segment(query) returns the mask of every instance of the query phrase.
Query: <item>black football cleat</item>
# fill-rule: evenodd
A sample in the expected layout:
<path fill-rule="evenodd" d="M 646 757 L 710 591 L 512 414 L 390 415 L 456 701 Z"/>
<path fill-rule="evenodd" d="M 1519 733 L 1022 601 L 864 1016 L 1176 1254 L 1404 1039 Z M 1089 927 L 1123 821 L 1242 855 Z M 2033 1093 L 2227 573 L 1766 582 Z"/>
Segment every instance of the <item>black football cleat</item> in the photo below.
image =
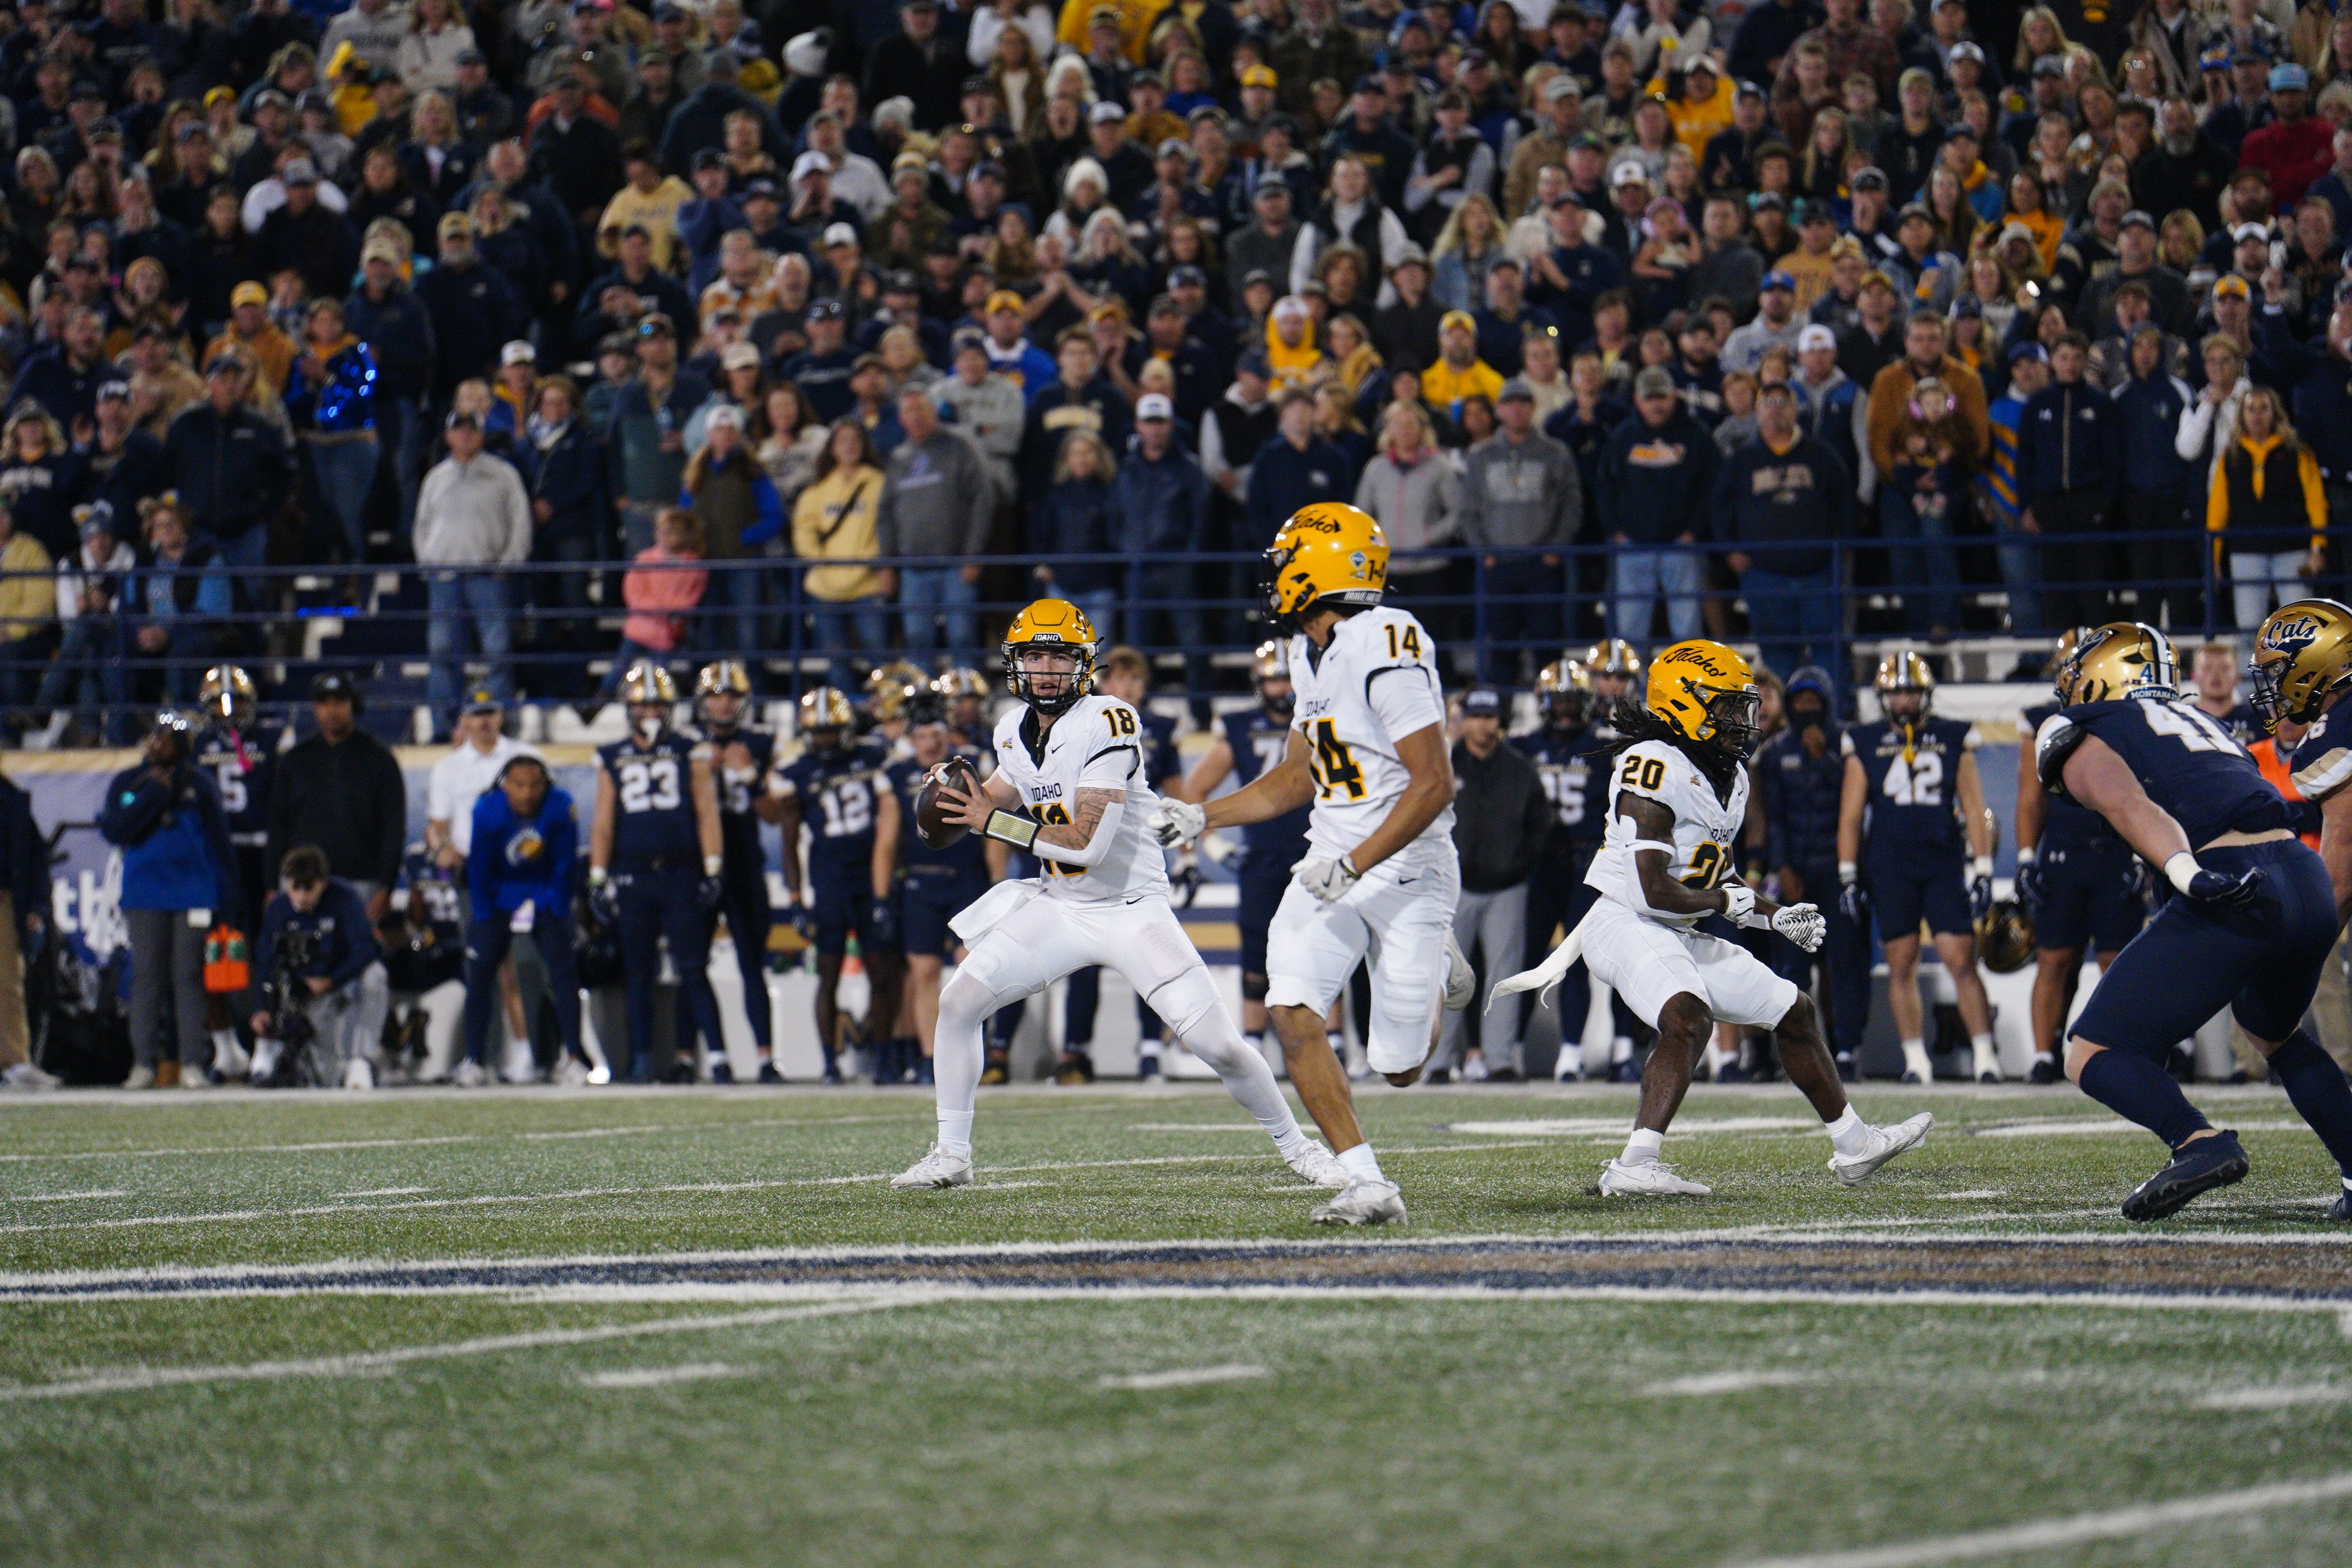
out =
<path fill-rule="evenodd" d="M 1860 1073 L 1855 1055 L 1851 1052 L 1840 1052 L 1835 1055 L 1835 1067 L 1841 1082 L 1854 1083 L 1860 1081 Z"/>
<path fill-rule="evenodd" d="M 1517 1083 L 1525 1081 L 1525 1075 L 1517 1068 L 1506 1067 L 1489 1071 L 1486 1081 L 1491 1084 L 1496 1083 Z"/>
<path fill-rule="evenodd" d="M 1078 1086 L 1091 1084 L 1095 1078 L 1095 1071 L 1090 1054 L 1084 1051 L 1066 1050 L 1062 1054 L 1056 1068 L 1055 1078 L 1057 1084 L 1064 1086 Z"/>
<path fill-rule="evenodd" d="M 2249 1173 L 2249 1162 L 2234 1132 L 2222 1131 L 2210 1137 L 2193 1140 L 2176 1151 L 2168 1164 L 2139 1186 L 2125 1201 L 2120 1211 L 2126 1219 L 2144 1223 L 2168 1217 L 2205 1192 L 2239 1182 Z"/>
<path fill-rule="evenodd" d="M 1431 1085 L 1444 1085 L 1452 1083 L 1452 1070 L 1448 1068 L 1440 1067 L 1429 1069 L 1423 1077 L 1422 1082 Z"/>
<path fill-rule="evenodd" d="M 982 1086 L 1001 1086 L 1010 1082 L 1009 1052 L 1002 1048 L 990 1048 L 985 1053 L 983 1071 L 979 1081 Z"/>
<path fill-rule="evenodd" d="M 2030 1069 L 2027 1079 L 2034 1085 L 2048 1086 L 2065 1081 L 2063 1069 L 2055 1058 L 2037 1058 Z"/>
<path fill-rule="evenodd" d="M 722 1059 L 712 1062 L 710 1082 L 715 1085 L 732 1085 L 735 1081 L 730 1064 Z"/>
<path fill-rule="evenodd" d="M 2339 1193 L 2336 1200 L 2324 1217 L 2334 1222 L 2352 1222 L 2352 1188 L 2347 1188 Z"/>
<path fill-rule="evenodd" d="M 783 1084 L 786 1080 L 772 1059 L 763 1058 L 760 1067 L 757 1080 L 761 1085 Z"/>

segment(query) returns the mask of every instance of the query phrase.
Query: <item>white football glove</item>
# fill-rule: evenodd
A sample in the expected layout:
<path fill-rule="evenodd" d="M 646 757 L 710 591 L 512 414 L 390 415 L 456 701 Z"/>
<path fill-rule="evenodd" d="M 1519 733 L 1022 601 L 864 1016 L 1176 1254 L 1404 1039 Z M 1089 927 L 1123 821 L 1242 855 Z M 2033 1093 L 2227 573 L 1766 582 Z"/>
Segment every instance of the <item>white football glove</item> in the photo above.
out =
<path fill-rule="evenodd" d="M 1725 917 L 1736 925 L 1747 925 L 1755 913 L 1756 892 L 1743 881 L 1735 880 L 1725 885 L 1722 889 L 1726 900 L 1724 911 Z"/>
<path fill-rule="evenodd" d="M 1308 858 L 1295 864 L 1291 870 L 1299 885 L 1325 902 L 1334 902 L 1343 897 L 1361 876 L 1349 865 L 1345 857 L 1331 858 Z"/>
<path fill-rule="evenodd" d="M 1147 826 L 1162 847 L 1172 848 L 1192 843 L 1205 830 L 1205 812 L 1201 805 L 1163 798 L 1147 819 Z"/>
<path fill-rule="evenodd" d="M 1770 928 L 1790 940 L 1802 951 L 1809 953 L 1818 951 L 1823 942 L 1825 933 L 1825 919 L 1817 907 L 1810 902 L 1781 907 L 1769 917 Z"/>

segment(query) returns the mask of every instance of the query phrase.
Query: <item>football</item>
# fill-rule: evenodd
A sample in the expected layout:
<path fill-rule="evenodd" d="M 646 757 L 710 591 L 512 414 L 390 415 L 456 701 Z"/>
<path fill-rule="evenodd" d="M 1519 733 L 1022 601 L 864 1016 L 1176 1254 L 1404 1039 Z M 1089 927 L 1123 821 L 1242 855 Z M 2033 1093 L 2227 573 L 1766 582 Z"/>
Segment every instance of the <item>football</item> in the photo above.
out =
<path fill-rule="evenodd" d="M 926 777 L 917 795 L 914 811 L 918 834 L 928 848 L 943 851 L 961 840 L 971 830 L 964 823 L 949 819 L 939 796 L 942 784 L 950 784 L 960 793 L 967 795 L 982 787 L 978 771 L 970 759 L 953 755 L 933 768 Z"/>

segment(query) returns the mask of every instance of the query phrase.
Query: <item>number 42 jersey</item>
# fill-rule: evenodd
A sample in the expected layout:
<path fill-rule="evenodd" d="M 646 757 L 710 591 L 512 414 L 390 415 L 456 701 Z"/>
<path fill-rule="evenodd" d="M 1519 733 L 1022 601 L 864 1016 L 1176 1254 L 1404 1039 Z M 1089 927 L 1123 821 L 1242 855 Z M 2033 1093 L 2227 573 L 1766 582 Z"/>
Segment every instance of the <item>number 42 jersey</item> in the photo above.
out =
<path fill-rule="evenodd" d="M 1296 698 L 1293 727 L 1302 733 L 1317 787 L 1308 821 L 1308 851 L 1318 858 L 1339 858 L 1363 842 L 1389 815 L 1409 784 L 1409 773 L 1397 754 L 1396 740 L 1444 721 L 1444 704 L 1433 669 L 1434 644 L 1414 616 L 1384 605 L 1345 616 L 1335 625 L 1328 646 L 1318 651 L 1304 635 L 1291 637 L 1286 659 Z M 1454 810 L 1450 803 L 1402 853 L 1418 857 L 1453 856 Z"/>
<path fill-rule="evenodd" d="M 1688 887 L 1709 889 L 1729 879 L 1737 865 L 1736 848 L 1744 822 L 1750 788 L 1747 767 L 1737 767 L 1728 800 L 1720 797 L 1692 759 L 1666 741 L 1648 740 L 1635 743 L 1615 758 L 1609 784 L 1607 827 L 1603 843 L 1585 878 L 1587 885 L 1647 918 L 1677 930 L 1693 930 L 1706 913 L 1671 917 L 1651 911 L 1642 892 L 1635 858 L 1637 847 L 1655 843 L 1643 839 L 1632 821 L 1619 814 L 1620 800 L 1627 795 L 1655 801 L 1674 814 L 1669 875 Z"/>

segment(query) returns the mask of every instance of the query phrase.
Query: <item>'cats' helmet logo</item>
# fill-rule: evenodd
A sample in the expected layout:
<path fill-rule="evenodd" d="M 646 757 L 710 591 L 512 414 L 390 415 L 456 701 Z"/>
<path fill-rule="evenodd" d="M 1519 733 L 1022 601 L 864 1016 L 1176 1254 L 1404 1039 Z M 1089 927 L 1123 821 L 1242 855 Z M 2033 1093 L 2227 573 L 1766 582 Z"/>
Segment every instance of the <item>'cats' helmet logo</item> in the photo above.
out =
<path fill-rule="evenodd" d="M 650 660 L 639 660 L 632 665 L 625 675 L 621 687 L 621 695 L 625 705 L 635 707 L 643 704 L 659 704 L 666 708 L 675 705 L 678 699 L 677 683 L 667 668 Z"/>
<path fill-rule="evenodd" d="M 1712 745 L 1743 760 L 1754 751 L 1760 726 L 1760 693 L 1748 662 L 1731 647 L 1705 638 L 1678 643 L 1663 651 L 1651 667 L 1646 708 L 1683 739 Z"/>
<path fill-rule="evenodd" d="M 2033 922 L 2016 899 L 1998 900 L 1976 924 L 1979 959 L 1995 973 L 2008 974 L 2022 968 L 2035 957 L 2035 937 Z"/>
<path fill-rule="evenodd" d="M 2059 668 L 2054 689 L 2060 704 L 2071 706 L 2121 698 L 2140 689 L 2177 695 L 2179 686 L 2177 663 L 2169 639 L 2155 626 L 2137 622 L 2115 622 L 2094 627 L 2079 637 L 2074 649 Z"/>
<path fill-rule="evenodd" d="M 1270 574 L 1265 586 L 1265 606 L 1279 626 L 1295 630 L 1299 618 L 1318 605 L 1367 607 L 1380 605 L 1385 590 L 1391 550 L 1379 522 L 1361 509 L 1337 502 L 1321 502 L 1299 510 L 1281 526 L 1265 553 Z"/>
<path fill-rule="evenodd" d="M 1548 724 L 1563 729 L 1573 729 L 1582 724 L 1588 714 L 1595 689 L 1591 671 L 1580 661 L 1564 658 L 1544 666 L 1538 675 L 1535 689 L 1540 711 Z"/>
<path fill-rule="evenodd" d="M 2273 731 L 2282 721 L 2305 726 L 2318 718 L 2328 696 L 2352 683 L 2352 607 L 2330 599 L 2307 599 L 2284 605 L 2269 615 L 2257 633 L 2248 670 L 2251 680 L 2250 704 L 2265 732 Z"/>
<path fill-rule="evenodd" d="M 1915 650 L 1904 649 L 1883 657 L 1875 673 L 1874 685 L 1879 696 L 1882 711 L 1891 720 L 1911 728 L 1929 715 L 1936 684 L 1934 674 L 1923 657 Z M 1898 693 L 1916 693 L 1920 700 L 1916 713 L 1907 717 L 1895 714 L 1890 700 Z"/>
<path fill-rule="evenodd" d="M 206 670 L 200 689 L 199 708 L 210 721 L 226 723 L 238 729 L 250 721 L 257 705 L 257 687 L 243 668 L 226 663 Z"/>
<path fill-rule="evenodd" d="M 1051 715 L 1065 711 L 1093 689 L 1097 635 L 1088 617 L 1076 605 L 1066 600 L 1048 598 L 1033 602 L 1013 619 L 1001 645 L 1008 688 L 1016 697 L 1038 711 Z M 1058 692 L 1042 698 L 1033 690 L 1033 672 L 1021 668 L 1023 651 L 1046 647 L 1073 655 L 1076 668 Z"/>
<path fill-rule="evenodd" d="M 544 839 L 536 828 L 526 826 L 516 834 L 507 846 L 505 858 L 509 866 L 520 868 L 530 866 L 545 852 Z"/>

